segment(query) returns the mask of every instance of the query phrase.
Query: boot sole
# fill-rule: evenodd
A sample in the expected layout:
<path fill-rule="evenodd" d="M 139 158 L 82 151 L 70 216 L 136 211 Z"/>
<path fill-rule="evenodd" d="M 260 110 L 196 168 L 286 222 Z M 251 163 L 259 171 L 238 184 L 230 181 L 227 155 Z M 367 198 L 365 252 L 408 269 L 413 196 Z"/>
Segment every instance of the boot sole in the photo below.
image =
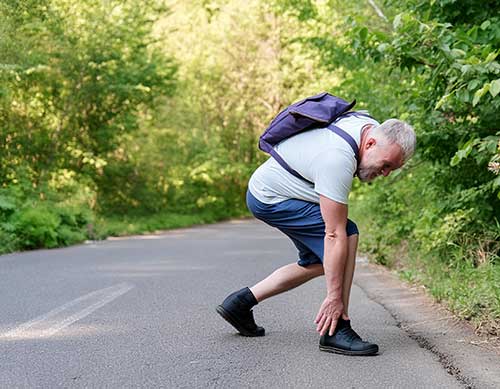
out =
<path fill-rule="evenodd" d="M 360 351 L 347 350 L 338 348 L 331 346 L 324 346 L 320 345 L 319 348 L 322 351 L 339 354 L 345 355 L 356 356 L 369 356 L 374 355 L 378 353 L 378 347 L 374 347 L 370 349 L 366 350 Z"/>
<path fill-rule="evenodd" d="M 264 336 L 266 332 L 260 333 L 262 334 L 258 333 L 250 332 L 247 330 L 242 326 L 240 324 L 236 318 L 223 307 L 221 305 L 217 306 L 216 311 L 219 315 L 236 329 L 241 335 L 249 337 L 257 337 Z"/>

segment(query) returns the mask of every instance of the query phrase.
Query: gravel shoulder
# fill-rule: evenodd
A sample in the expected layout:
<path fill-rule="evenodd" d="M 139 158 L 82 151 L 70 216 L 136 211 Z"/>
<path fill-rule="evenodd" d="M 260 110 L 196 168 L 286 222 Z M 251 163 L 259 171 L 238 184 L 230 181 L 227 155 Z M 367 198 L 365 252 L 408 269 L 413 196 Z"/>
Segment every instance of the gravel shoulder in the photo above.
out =
<path fill-rule="evenodd" d="M 478 336 L 471 325 L 464 321 L 456 318 L 453 314 L 440 304 L 436 303 L 425 292 L 422 287 L 412 286 L 399 280 L 396 275 L 381 266 L 370 264 L 363 260 L 357 265 L 355 284 L 365 292 L 369 298 L 383 306 L 397 322 L 398 327 L 404 331 L 423 348 L 435 354 L 444 368 L 459 381 L 467 387 L 478 388 L 500 388 L 500 349 L 497 343 L 483 336 Z"/>

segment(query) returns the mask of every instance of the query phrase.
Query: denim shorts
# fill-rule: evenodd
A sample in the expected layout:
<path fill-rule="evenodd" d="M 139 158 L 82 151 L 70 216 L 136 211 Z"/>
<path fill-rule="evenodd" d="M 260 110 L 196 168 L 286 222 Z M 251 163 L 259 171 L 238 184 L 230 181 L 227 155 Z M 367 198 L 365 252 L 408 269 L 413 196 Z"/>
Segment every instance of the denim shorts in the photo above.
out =
<path fill-rule="evenodd" d="M 256 218 L 263 221 L 269 225 L 278 229 L 290 238 L 298 250 L 299 258 L 298 265 L 306 267 L 312 264 L 322 264 L 324 252 L 325 224 L 322 217 L 319 204 L 297 199 L 290 199 L 274 204 L 265 204 L 255 198 L 251 192 L 247 190 L 246 200 L 248 208 Z M 354 222 L 348 219 L 346 228 L 347 236 L 359 234 L 358 228 Z"/>

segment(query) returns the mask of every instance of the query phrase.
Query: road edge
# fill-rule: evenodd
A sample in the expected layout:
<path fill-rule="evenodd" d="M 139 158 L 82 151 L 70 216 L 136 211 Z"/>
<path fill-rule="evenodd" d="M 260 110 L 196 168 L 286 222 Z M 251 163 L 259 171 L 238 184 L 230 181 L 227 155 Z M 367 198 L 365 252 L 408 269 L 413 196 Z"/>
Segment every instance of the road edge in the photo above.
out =
<path fill-rule="evenodd" d="M 371 264 L 362 259 L 357 265 L 354 282 L 372 300 L 384 307 L 396 321 L 397 325 L 422 347 L 433 353 L 448 373 L 452 375 L 463 385 L 468 388 L 500 388 L 500 354 L 497 350 L 475 334 L 474 329 L 466 322 L 457 318 L 443 306 L 434 302 L 432 298 L 425 293 L 422 287 L 414 287 L 403 282 L 392 272 L 382 266 Z"/>

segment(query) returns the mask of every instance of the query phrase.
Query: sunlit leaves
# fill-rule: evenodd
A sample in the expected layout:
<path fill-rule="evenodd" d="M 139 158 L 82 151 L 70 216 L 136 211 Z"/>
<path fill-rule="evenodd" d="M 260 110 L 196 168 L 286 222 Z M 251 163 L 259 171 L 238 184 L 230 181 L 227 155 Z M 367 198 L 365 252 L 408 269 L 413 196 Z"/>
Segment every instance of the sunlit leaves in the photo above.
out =
<path fill-rule="evenodd" d="M 475 138 L 470 140 L 463 145 L 456 153 L 451 160 L 450 163 L 451 166 L 455 166 L 459 164 L 461 160 L 468 157 L 473 149 L 473 147 L 479 143 L 479 139 Z"/>
<path fill-rule="evenodd" d="M 160 48 L 158 42 L 161 37 L 153 31 L 155 21 L 166 11 L 162 0 L 143 0 L 140 5 L 134 0 L 118 1 L 20 0 L 13 2 L 0 2 L 0 151 L 0 186 L 10 194 L 15 193 L 17 214 L 2 215 L 14 229 L 8 233 L 17 233 L 19 227 L 31 221 L 35 227 L 29 230 L 32 237 L 25 235 L 8 247 L 63 244 L 84 238 L 79 230 L 86 232 L 85 220 L 74 229 L 67 223 L 84 208 L 98 209 L 97 193 L 118 192 L 123 182 L 113 187 L 106 178 L 110 162 L 126 164 L 117 151 L 124 135 L 135 133 L 148 117 L 147 111 L 155 108 L 174 92 L 176 65 Z M 42 224 L 46 213 L 48 219 L 61 219 L 60 223 Z M 68 206 L 69 211 L 53 211 L 54 204 Z M 0 244 L 13 237 L 4 234 L 0 225 Z M 48 231 L 34 240 L 33 235 L 42 230 Z"/>
<path fill-rule="evenodd" d="M 496 97 L 500 92 L 500 79 L 496 79 L 491 82 L 490 85 L 489 91 L 492 97 Z"/>

